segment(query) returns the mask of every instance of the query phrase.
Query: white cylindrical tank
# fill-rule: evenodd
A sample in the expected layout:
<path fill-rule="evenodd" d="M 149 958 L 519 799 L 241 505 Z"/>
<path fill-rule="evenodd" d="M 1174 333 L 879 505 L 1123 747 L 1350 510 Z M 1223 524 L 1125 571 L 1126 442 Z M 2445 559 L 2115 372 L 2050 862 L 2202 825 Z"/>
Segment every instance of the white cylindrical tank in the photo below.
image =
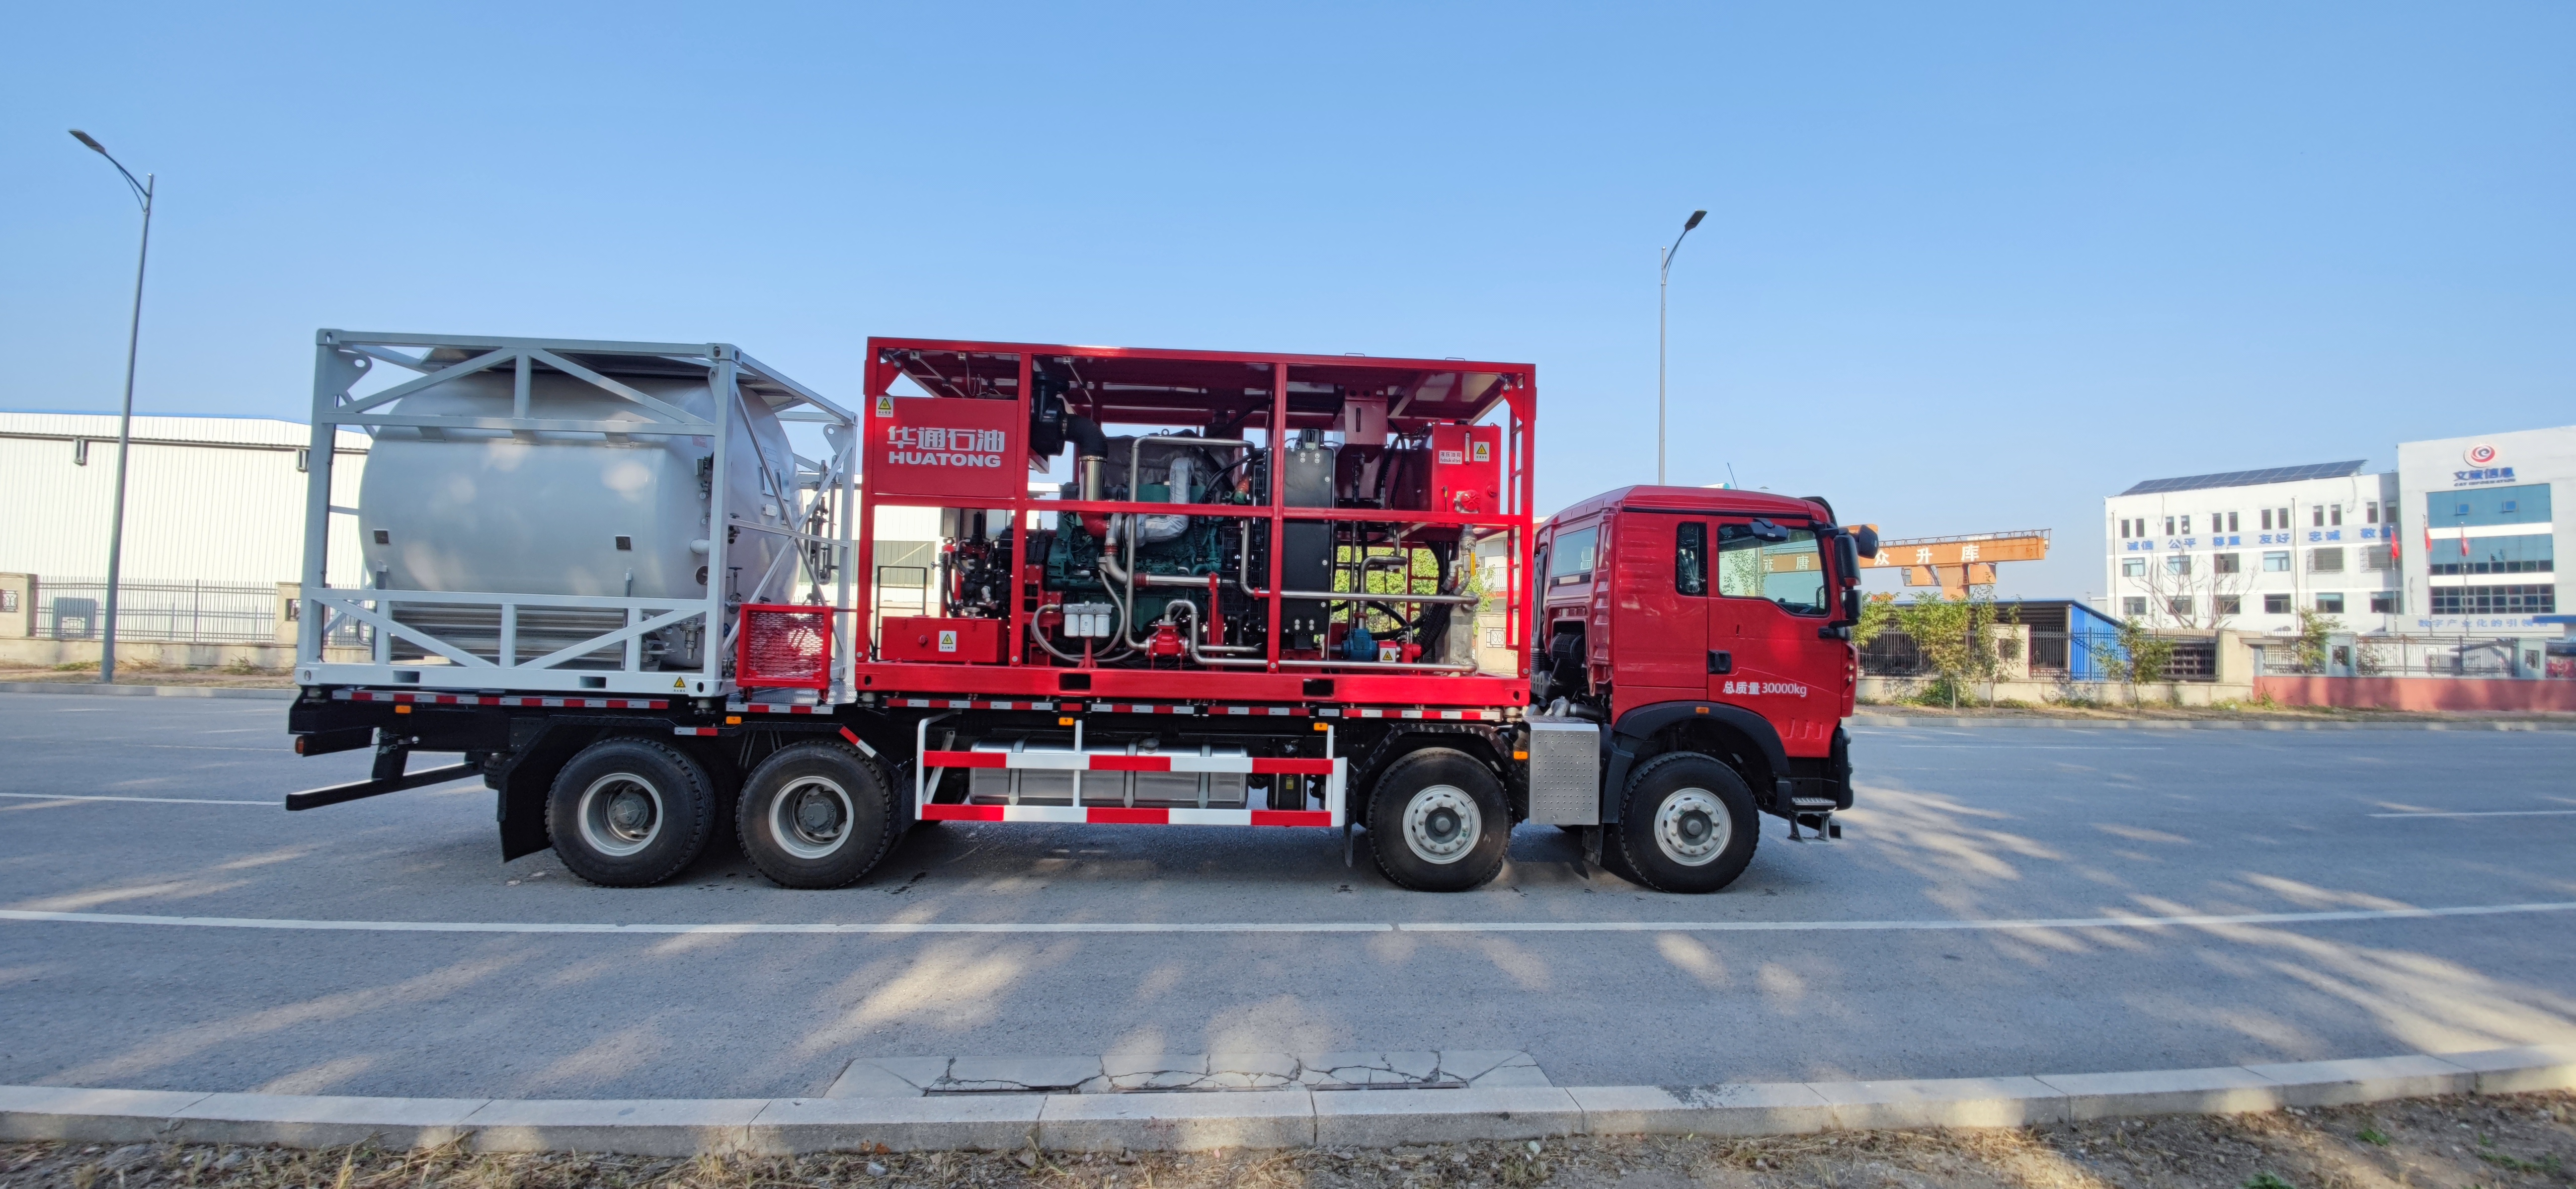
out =
<path fill-rule="evenodd" d="M 371 587 L 405 590 L 701 599 L 712 589 L 746 599 L 790 542 L 772 533 L 741 531 L 729 549 L 728 573 L 710 573 L 709 489 L 714 449 L 711 437 L 378 427 L 359 495 L 360 536 Z M 796 515 L 794 457 L 783 428 L 763 400 L 748 399 L 721 410 L 704 377 L 619 374 L 617 381 L 709 422 L 730 417 L 727 500 L 731 523 L 788 527 Z M 572 376 L 542 370 L 531 377 L 529 417 L 557 421 L 650 422 L 642 407 Z M 397 412 L 411 415 L 510 417 L 515 377 L 498 368 L 443 383 L 400 399 Z M 518 631 L 520 660 L 618 626 L 622 612 L 522 612 Z M 458 605 L 400 608 L 399 619 L 438 627 L 440 635 L 488 656 L 498 652 L 498 610 Z M 697 630 L 658 639 L 654 653 L 672 667 L 698 665 Z M 787 602 L 796 564 L 790 560 L 760 598 Z"/>

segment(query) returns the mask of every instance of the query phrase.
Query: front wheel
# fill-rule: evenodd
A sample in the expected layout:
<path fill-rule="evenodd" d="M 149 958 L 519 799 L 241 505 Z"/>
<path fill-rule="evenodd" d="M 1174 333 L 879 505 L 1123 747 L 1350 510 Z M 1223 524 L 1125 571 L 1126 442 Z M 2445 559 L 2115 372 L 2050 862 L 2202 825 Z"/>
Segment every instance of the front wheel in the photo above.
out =
<path fill-rule="evenodd" d="M 1370 796 L 1367 834 L 1372 856 L 1385 876 L 1400 886 L 1423 891 L 1460 891 L 1480 886 L 1496 876 L 1504 860 L 1511 826 L 1510 811 L 1499 781 L 1486 766 L 1455 748 L 1427 748 L 1402 756 L 1377 777 Z"/>
<path fill-rule="evenodd" d="M 759 765 L 745 782 L 737 810 L 737 832 L 744 855 L 766 876 L 785 888 L 830 889 L 848 886 L 866 875 L 888 850 L 893 836 L 894 807 L 891 791 L 880 769 L 853 750 L 836 743 L 812 742 L 783 747 Z"/>
<path fill-rule="evenodd" d="M 1617 825 L 1608 828 L 1608 842 L 1617 848 L 1616 872 L 1657 891 L 1692 894 L 1714 892 L 1731 884 L 1749 865 L 1759 839 L 1759 820 L 1750 791 L 1735 770 L 1700 753 L 1676 752 L 1651 759 L 1630 778 Z"/>

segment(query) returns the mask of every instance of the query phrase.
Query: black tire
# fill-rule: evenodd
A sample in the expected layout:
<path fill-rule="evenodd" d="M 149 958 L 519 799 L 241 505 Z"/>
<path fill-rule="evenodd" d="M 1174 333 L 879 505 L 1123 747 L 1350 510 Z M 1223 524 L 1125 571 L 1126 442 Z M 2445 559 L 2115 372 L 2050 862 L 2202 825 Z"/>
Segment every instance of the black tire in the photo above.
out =
<path fill-rule="evenodd" d="M 1372 857 L 1390 882 L 1421 891 L 1463 891 L 1483 885 L 1498 873 L 1505 859 L 1511 825 L 1509 806 L 1500 783 L 1490 769 L 1463 752 L 1447 748 L 1427 748 L 1404 755 L 1377 775 L 1370 794 L 1367 836 Z"/>
<path fill-rule="evenodd" d="M 1698 752 L 1675 752 L 1652 758 L 1629 779 L 1618 823 L 1606 829 L 1604 865 L 1622 877 L 1661 892 L 1692 894 L 1715 892 L 1731 884 L 1748 867 L 1760 839 L 1759 819 L 1750 790 L 1733 768 Z"/>
<path fill-rule="evenodd" d="M 878 765 L 842 743 L 817 741 L 789 745 L 772 754 L 745 779 L 735 826 L 743 853 L 765 876 L 783 887 L 816 890 L 844 888 L 864 877 L 883 858 L 895 836 L 896 811 L 888 779 Z"/>
<path fill-rule="evenodd" d="M 621 737 L 597 741 L 573 757 L 558 773 L 547 801 L 548 828 L 555 851 L 568 870 L 588 882 L 615 887 L 645 887 L 670 879 L 699 857 L 716 828 L 718 799 L 713 782 L 694 760 L 676 748 L 649 739 Z"/>

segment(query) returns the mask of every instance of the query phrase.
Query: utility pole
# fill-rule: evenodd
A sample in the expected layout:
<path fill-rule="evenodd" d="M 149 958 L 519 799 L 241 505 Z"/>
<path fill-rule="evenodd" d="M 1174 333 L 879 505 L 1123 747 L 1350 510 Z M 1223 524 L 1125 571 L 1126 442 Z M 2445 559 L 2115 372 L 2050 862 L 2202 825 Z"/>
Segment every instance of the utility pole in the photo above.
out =
<path fill-rule="evenodd" d="M 98 141 L 79 129 L 69 132 L 84 145 L 108 159 L 128 183 L 142 209 L 142 228 L 133 306 L 129 329 L 129 348 L 121 412 L 110 545 L 101 644 L 100 682 L 110 684 L 114 682 L 114 660 L 121 572 L 122 528 L 126 498 L 134 383 L 150 224 L 156 175 L 147 174 L 140 183 Z"/>
<path fill-rule="evenodd" d="M 1667 334 L 1666 299 L 1671 261 L 1683 238 L 1705 218 L 1706 210 L 1695 210 L 1687 219 L 1681 233 L 1672 244 L 1661 252 L 1659 259 L 1658 376 L 1657 485 L 1666 483 L 1666 354 Z"/>

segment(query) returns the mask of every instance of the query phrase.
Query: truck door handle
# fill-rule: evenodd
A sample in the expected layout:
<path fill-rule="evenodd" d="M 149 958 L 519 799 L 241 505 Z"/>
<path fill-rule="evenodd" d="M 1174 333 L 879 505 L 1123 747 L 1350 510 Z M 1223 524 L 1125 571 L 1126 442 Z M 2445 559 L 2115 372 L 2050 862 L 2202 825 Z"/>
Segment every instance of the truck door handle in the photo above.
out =
<path fill-rule="evenodd" d="M 1731 652 L 1724 650 L 1708 650 L 1707 655 L 1707 672 L 1714 675 L 1731 674 L 1733 666 Z"/>

